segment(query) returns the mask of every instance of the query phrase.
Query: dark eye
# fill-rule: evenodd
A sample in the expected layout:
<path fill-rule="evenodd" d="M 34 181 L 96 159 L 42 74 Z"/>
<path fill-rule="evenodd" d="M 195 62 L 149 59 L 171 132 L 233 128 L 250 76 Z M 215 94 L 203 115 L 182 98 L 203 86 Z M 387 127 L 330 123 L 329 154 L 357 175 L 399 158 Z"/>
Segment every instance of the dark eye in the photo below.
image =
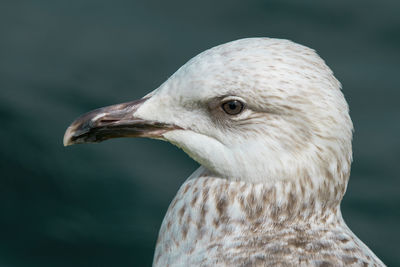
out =
<path fill-rule="evenodd" d="M 243 103 L 237 100 L 231 100 L 222 104 L 222 108 L 227 114 L 232 115 L 236 115 L 242 112 L 244 106 Z"/>

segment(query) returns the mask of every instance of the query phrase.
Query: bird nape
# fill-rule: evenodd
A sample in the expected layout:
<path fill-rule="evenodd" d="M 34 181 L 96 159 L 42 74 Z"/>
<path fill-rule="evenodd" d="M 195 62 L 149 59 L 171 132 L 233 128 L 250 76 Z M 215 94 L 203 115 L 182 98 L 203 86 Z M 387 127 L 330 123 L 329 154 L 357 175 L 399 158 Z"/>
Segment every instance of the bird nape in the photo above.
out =
<path fill-rule="evenodd" d="M 64 145 L 101 141 L 118 137 L 146 137 L 165 140 L 179 147 L 202 166 L 183 183 L 167 212 L 160 230 L 153 262 L 153 266 L 300 266 L 385 266 L 371 250 L 356 237 L 346 225 L 340 212 L 340 203 L 346 190 L 352 158 L 352 123 L 340 84 L 324 61 L 311 49 L 287 40 L 264 38 L 249 38 L 231 42 L 209 49 L 190 60 L 158 88 L 140 100 L 98 109 L 81 116 L 70 125 L 64 136 Z"/>

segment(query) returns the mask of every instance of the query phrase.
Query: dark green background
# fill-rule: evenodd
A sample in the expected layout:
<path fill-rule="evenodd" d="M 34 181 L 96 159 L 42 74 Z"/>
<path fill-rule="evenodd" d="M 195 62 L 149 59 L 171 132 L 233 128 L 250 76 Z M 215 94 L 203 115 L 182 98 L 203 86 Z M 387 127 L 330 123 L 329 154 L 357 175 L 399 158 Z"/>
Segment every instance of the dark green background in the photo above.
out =
<path fill-rule="evenodd" d="M 327 62 L 343 85 L 355 126 L 354 145 L 354 162 L 349 187 L 342 205 L 344 217 L 352 230 L 388 265 L 400 266 L 399 232 L 400 218 L 399 196 L 400 150 L 400 107 L 399 103 L 400 49 L 400 1 L 238 1 L 171 1 L 85 0 L 65 1 L 49 0 L 21 1 L 3 0 L 0 4 L 0 167 L 0 266 L 150 266 L 158 230 L 167 207 L 180 185 L 198 165 L 181 151 L 168 143 L 142 139 L 118 139 L 95 145 L 82 145 L 65 148 L 61 144 L 64 131 L 71 121 L 82 113 L 98 107 L 135 99 L 156 88 L 186 61 L 205 49 L 238 38 L 260 36 L 286 38 L 314 48 Z"/>

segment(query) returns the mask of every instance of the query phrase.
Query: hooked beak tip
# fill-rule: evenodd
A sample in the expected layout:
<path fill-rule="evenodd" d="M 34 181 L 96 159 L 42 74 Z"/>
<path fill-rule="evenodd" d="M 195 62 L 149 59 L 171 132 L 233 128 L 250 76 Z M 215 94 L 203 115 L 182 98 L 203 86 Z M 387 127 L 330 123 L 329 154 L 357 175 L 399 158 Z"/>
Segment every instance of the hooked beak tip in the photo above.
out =
<path fill-rule="evenodd" d="M 72 139 L 74 135 L 75 130 L 73 126 L 72 125 L 68 127 L 64 135 L 63 139 L 63 143 L 64 147 L 66 147 L 74 144 L 74 141 L 73 143 Z"/>

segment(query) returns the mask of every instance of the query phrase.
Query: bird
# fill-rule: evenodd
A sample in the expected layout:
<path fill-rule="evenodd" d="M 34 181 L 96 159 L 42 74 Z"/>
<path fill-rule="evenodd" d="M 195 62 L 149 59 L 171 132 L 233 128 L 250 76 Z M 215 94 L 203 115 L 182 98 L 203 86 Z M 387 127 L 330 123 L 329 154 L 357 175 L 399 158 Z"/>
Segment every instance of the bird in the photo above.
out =
<path fill-rule="evenodd" d="M 160 229 L 153 260 L 154 266 L 386 266 L 349 228 L 341 215 L 340 205 L 348 183 L 352 160 L 352 145 L 353 125 L 341 85 L 323 59 L 312 49 L 285 39 L 255 37 L 236 40 L 209 49 L 192 58 L 156 89 L 138 100 L 96 109 L 77 118 L 66 130 L 63 141 L 65 146 L 83 143 L 94 143 L 117 137 L 144 137 L 167 141 L 180 148 L 201 165 L 182 185 L 168 208 Z"/>

